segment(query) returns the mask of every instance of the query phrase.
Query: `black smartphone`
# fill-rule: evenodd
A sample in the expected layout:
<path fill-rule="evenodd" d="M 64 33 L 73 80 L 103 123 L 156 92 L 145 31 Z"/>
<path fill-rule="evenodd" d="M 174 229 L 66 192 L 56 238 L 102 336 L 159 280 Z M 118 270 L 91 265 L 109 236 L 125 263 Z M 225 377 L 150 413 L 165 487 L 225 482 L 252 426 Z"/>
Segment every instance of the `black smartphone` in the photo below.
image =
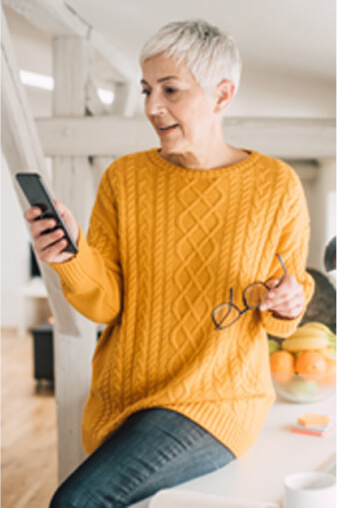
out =
<path fill-rule="evenodd" d="M 15 176 L 30 205 L 39 207 L 42 210 L 42 214 L 35 220 L 40 220 L 46 218 L 52 218 L 56 220 L 57 224 L 54 228 L 45 231 L 44 234 L 51 232 L 60 227 L 64 231 L 64 235 L 69 244 L 62 250 L 71 253 L 77 253 L 78 249 L 67 228 L 63 220 L 54 203 L 54 201 L 42 179 L 41 175 L 37 173 L 17 173 Z"/>

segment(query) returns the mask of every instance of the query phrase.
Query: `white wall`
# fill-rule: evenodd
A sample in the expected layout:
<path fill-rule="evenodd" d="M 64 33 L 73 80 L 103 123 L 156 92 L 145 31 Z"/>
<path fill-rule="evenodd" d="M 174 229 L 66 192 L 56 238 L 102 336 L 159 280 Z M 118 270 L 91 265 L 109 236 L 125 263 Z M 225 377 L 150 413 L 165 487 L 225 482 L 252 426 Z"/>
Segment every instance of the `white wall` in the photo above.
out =
<path fill-rule="evenodd" d="M 336 159 L 325 159 L 319 161 L 319 175 L 317 181 L 313 182 L 312 193 L 310 201 L 312 228 L 312 235 L 310 247 L 311 249 L 311 257 L 312 267 L 319 269 L 324 271 L 324 249 L 327 244 L 336 234 Z"/>
<path fill-rule="evenodd" d="M 243 68 L 241 83 L 236 97 L 228 111 L 230 116 L 264 117 L 317 118 L 335 118 L 336 104 L 336 93 L 334 84 L 325 83 L 316 76 L 309 79 L 301 78 L 275 71 L 271 72 L 267 69 L 252 68 L 248 67 Z"/>
<path fill-rule="evenodd" d="M 1 162 L 1 242 L 2 246 L 1 253 L 1 327 L 16 327 L 18 323 L 19 301 L 19 295 L 20 287 L 28 280 L 29 272 L 29 236 L 14 189 L 7 164 L 2 155 Z"/>

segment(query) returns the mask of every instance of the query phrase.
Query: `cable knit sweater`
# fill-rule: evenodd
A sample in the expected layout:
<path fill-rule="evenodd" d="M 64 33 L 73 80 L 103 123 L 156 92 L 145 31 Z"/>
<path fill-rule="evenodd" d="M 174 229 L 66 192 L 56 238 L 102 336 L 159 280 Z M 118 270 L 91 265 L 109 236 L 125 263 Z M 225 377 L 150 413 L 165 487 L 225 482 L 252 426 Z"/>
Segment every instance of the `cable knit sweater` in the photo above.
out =
<path fill-rule="evenodd" d="M 83 418 L 83 444 L 90 454 L 133 413 L 144 408 L 163 407 L 182 413 L 202 426 L 239 456 L 248 450 L 260 432 L 275 398 L 269 370 L 267 333 L 281 337 L 289 336 L 302 317 L 291 320 L 276 319 L 269 311 L 249 311 L 230 327 L 220 332 L 214 329 L 211 317 L 212 309 L 229 298 L 229 289 L 233 288 L 233 302 L 242 309 L 242 290 L 250 283 L 280 276 L 283 272 L 275 253 L 281 254 L 289 273 L 293 273 L 304 287 L 307 304 L 313 293 L 313 281 L 305 270 L 309 235 L 309 217 L 302 187 L 296 173 L 283 162 L 251 151 L 245 160 L 229 167 L 207 170 L 188 169 L 168 163 L 155 149 L 119 158 L 109 167 L 102 178 L 92 215 L 87 241 L 80 231 L 78 255 L 68 262 L 52 266 L 60 275 L 65 296 L 76 309 L 90 319 L 107 325 L 94 353 L 92 383 Z"/>

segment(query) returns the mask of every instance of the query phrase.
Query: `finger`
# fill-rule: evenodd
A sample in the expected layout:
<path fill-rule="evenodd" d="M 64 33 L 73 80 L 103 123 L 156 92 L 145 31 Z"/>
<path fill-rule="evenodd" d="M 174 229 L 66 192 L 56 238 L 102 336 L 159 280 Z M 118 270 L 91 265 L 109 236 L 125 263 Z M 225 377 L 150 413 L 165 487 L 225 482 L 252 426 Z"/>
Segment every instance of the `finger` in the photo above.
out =
<path fill-rule="evenodd" d="M 70 233 L 75 243 L 77 244 L 79 235 L 79 229 L 76 221 L 73 215 L 71 210 L 68 208 L 62 203 L 56 200 L 55 199 L 55 204 Z"/>
<path fill-rule="evenodd" d="M 43 251 L 53 244 L 58 241 L 62 238 L 64 237 L 64 231 L 60 228 L 59 228 L 54 231 L 44 235 L 39 235 L 34 244 L 35 249 L 39 252 Z"/>
<path fill-rule="evenodd" d="M 287 319 L 292 319 L 297 318 L 301 314 L 303 310 L 303 306 L 302 305 L 298 305 L 288 310 L 280 310 L 274 311 L 276 310 L 271 310 L 273 316 L 275 317 L 279 317 Z"/>
<path fill-rule="evenodd" d="M 267 281 L 266 284 L 270 289 L 277 288 L 279 284 L 281 279 L 271 279 Z"/>
<path fill-rule="evenodd" d="M 288 300 L 292 300 L 302 296 L 303 294 L 303 290 L 301 285 L 297 285 L 293 287 L 289 287 L 273 289 L 267 292 L 264 302 L 271 302 L 277 304 Z"/>
<path fill-rule="evenodd" d="M 281 302 L 276 305 L 272 305 L 268 306 L 268 310 L 278 312 L 283 314 L 287 314 L 291 313 L 294 308 L 302 307 L 303 306 L 303 302 L 301 298 L 297 298 L 297 299 L 288 300 Z"/>
<path fill-rule="evenodd" d="M 35 221 L 42 213 L 42 210 L 38 207 L 31 207 L 25 211 L 24 214 L 24 218 L 29 222 Z"/>
<path fill-rule="evenodd" d="M 62 263 L 71 259 L 75 255 L 71 253 L 63 252 L 68 243 L 66 239 L 62 239 L 57 242 L 51 245 L 39 253 L 39 258 L 46 263 Z"/>
<path fill-rule="evenodd" d="M 297 291 L 296 293 L 292 293 L 276 294 L 272 297 L 267 298 L 262 305 L 271 310 L 275 310 L 284 307 L 288 307 L 292 305 L 303 304 L 304 296 L 302 291 Z"/>
<path fill-rule="evenodd" d="M 30 228 L 33 239 L 36 240 L 46 231 L 55 227 L 57 223 L 55 219 L 40 219 L 42 220 L 34 221 L 30 224 Z"/>
<path fill-rule="evenodd" d="M 64 217 L 69 213 L 69 209 L 61 202 L 57 200 L 54 200 L 54 203 L 55 205 L 62 217 Z"/>
<path fill-rule="evenodd" d="M 275 285 L 275 280 L 271 281 L 273 286 L 267 293 L 266 298 L 273 298 L 277 295 L 283 295 L 290 294 L 290 295 L 302 292 L 302 286 L 293 275 L 287 275 L 282 281 L 279 285 Z M 268 285 L 269 287 L 269 282 Z"/>
<path fill-rule="evenodd" d="M 302 309 L 304 304 L 304 295 L 302 291 L 294 294 L 278 295 L 277 297 L 264 301 L 262 305 L 260 306 L 260 310 L 269 310 L 283 314 L 288 315 L 293 313 L 293 309 L 296 309 L 294 313 L 297 313 L 298 308 Z"/>

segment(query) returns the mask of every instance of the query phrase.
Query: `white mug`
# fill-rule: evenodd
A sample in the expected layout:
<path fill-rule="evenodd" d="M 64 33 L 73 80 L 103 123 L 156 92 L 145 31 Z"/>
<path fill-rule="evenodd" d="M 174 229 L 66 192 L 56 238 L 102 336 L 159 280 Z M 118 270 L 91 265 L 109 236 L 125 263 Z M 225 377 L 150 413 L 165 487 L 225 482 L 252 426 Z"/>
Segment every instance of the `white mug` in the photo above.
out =
<path fill-rule="evenodd" d="M 331 474 L 320 472 L 302 472 L 287 476 L 284 481 L 284 499 L 283 508 L 336 508 L 336 478 Z"/>

